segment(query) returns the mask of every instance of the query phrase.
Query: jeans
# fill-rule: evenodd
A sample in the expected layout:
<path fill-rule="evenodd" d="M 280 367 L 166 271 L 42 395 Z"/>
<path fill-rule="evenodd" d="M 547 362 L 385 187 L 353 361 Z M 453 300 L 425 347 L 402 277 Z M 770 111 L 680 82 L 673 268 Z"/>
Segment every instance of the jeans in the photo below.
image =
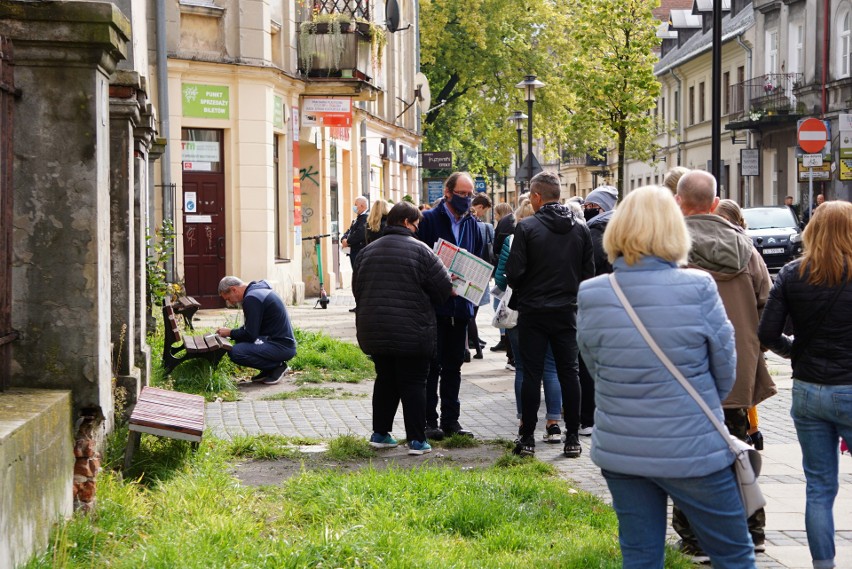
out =
<path fill-rule="evenodd" d="M 562 403 L 566 434 L 577 434 L 579 427 L 580 399 L 580 386 L 578 378 L 578 350 L 576 338 L 576 308 L 543 312 L 520 312 L 518 321 L 519 351 L 515 354 L 523 359 L 524 369 L 522 387 L 522 425 L 520 431 L 521 436 L 530 436 L 534 433 L 537 420 L 546 350 L 549 343 L 553 354 L 562 395 Z"/>
<path fill-rule="evenodd" d="M 423 357 L 380 355 L 372 355 L 376 373 L 372 402 L 373 412 L 373 431 L 382 434 L 390 433 L 399 403 L 402 402 L 403 414 L 407 440 L 425 441 L 426 380 L 429 367 L 429 358 Z"/>
<path fill-rule="evenodd" d="M 755 565 L 753 546 L 747 527 L 745 515 L 733 472 L 729 467 L 705 476 L 688 478 L 649 478 L 629 475 L 603 470 L 602 473 L 610 490 L 619 523 L 619 541 L 622 553 L 624 569 L 662 569 L 664 565 L 666 532 L 667 496 L 688 515 L 701 547 L 711 559 L 713 569 L 752 569 Z"/>
<path fill-rule="evenodd" d="M 852 443 L 852 385 L 822 385 L 795 379 L 792 392 L 792 416 L 803 455 L 803 467 L 806 478 L 806 504 L 805 521 L 810 552 L 815 569 L 828 569 L 834 567 L 835 554 L 833 508 L 839 485 L 838 476 L 839 436 Z"/>
<path fill-rule="evenodd" d="M 544 393 L 546 408 L 546 421 L 557 421 L 561 420 L 562 400 L 561 388 L 559 383 L 552 351 L 549 343 L 545 356 L 543 377 Z M 522 400 L 523 360 L 520 356 L 518 348 L 518 332 L 517 327 L 506 331 L 508 339 L 515 357 L 515 390 L 517 413 L 518 418 L 522 418 Z"/>
<path fill-rule="evenodd" d="M 437 319 L 437 356 L 431 361 L 427 380 L 426 423 L 431 426 L 438 426 L 438 414 L 439 386 L 441 407 L 440 426 L 457 427 L 460 414 L 460 403 L 458 398 L 461 380 L 461 367 L 463 363 L 467 332 L 468 318 L 439 317 Z"/>

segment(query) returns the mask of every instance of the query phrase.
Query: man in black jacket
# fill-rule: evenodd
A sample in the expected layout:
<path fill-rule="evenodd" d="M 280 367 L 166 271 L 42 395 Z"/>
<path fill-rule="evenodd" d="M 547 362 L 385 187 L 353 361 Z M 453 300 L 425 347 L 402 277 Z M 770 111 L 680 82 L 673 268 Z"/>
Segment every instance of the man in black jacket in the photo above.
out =
<path fill-rule="evenodd" d="M 576 221 L 570 209 L 558 203 L 560 196 L 560 181 L 554 173 L 541 172 L 532 179 L 530 187 L 530 201 L 536 214 L 520 221 L 516 227 L 510 255 L 506 265 L 507 282 L 514 290 L 509 306 L 518 310 L 519 348 L 524 370 L 521 395 L 522 423 L 514 452 L 521 455 L 532 455 L 535 451 L 535 432 L 546 348 L 549 341 L 554 357 L 561 388 L 566 434 L 564 453 L 569 458 L 578 458 L 582 450 L 578 437 L 580 402 L 580 387 L 578 377 L 578 351 L 576 336 L 577 292 L 581 281 L 594 276 L 593 246 L 588 227 Z"/>
<path fill-rule="evenodd" d="M 342 236 L 341 245 L 343 248 L 350 247 L 350 252 L 349 254 L 351 266 L 354 268 L 357 255 L 366 245 L 366 227 L 368 202 L 366 198 L 362 196 L 358 196 L 354 201 L 354 205 L 356 216 L 349 228 Z"/>

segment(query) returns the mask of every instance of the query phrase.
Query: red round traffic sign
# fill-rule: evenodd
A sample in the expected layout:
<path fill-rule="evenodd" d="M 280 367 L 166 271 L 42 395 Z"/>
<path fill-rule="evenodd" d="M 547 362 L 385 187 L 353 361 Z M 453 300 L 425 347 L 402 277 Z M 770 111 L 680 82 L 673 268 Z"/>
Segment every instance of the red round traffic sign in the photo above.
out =
<path fill-rule="evenodd" d="M 802 122 L 799 127 L 797 137 L 799 147 L 806 153 L 811 154 L 820 153 L 824 148 L 828 137 L 826 125 L 821 120 L 814 118 L 808 118 Z"/>

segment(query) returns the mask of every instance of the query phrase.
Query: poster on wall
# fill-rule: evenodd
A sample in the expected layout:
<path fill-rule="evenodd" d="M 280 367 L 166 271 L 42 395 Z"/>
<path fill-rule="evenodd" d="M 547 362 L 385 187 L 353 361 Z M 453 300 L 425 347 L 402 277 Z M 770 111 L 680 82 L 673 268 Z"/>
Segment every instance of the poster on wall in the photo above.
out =
<path fill-rule="evenodd" d="M 223 119 L 229 119 L 229 107 L 230 103 L 228 86 L 183 83 L 182 88 L 182 116 L 187 117 Z"/>
<path fill-rule="evenodd" d="M 302 237 L 302 206 L 300 182 L 299 136 L 299 108 L 293 106 L 292 111 L 292 119 L 291 123 L 292 127 L 293 151 L 293 205 L 294 209 L 293 214 L 294 232 L 297 242 L 300 242 Z"/>
<path fill-rule="evenodd" d="M 304 127 L 316 127 L 320 126 L 331 127 L 352 127 L 352 103 L 351 98 L 331 97 L 302 97 L 302 118 Z"/>
<path fill-rule="evenodd" d="M 280 129 L 284 129 L 284 120 L 285 112 L 283 98 L 277 95 L 273 95 L 273 127 Z"/>

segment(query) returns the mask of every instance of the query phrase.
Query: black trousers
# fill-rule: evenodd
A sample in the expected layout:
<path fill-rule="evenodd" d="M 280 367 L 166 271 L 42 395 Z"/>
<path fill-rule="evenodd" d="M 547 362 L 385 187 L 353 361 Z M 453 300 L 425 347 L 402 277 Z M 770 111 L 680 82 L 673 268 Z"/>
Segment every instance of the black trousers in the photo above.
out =
<path fill-rule="evenodd" d="M 437 317 L 437 357 L 432 360 L 428 374 L 426 417 L 427 423 L 431 426 L 438 426 L 438 402 L 440 394 L 440 427 L 458 428 L 460 409 L 459 393 L 461 380 L 461 367 L 463 363 L 468 323 L 468 318 Z"/>
<path fill-rule="evenodd" d="M 594 426 L 595 396 L 594 381 L 581 355 L 578 357 L 579 369 L 579 379 L 581 391 L 580 424 L 589 427 Z"/>
<path fill-rule="evenodd" d="M 580 386 L 578 376 L 578 350 L 576 338 L 576 308 L 545 312 L 520 312 L 518 321 L 519 347 L 524 372 L 521 392 L 522 402 L 522 423 L 520 434 L 524 436 L 534 434 L 537 421 L 537 412 L 540 406 L 541 390 L 544 362 L 547 344 L 551 345 L 562 394 L 562 402 L 566 433 L 576 434 L 579 428 L 580 418 Z"/>
<path fill-rule="evenodd" d="M 372 355 L 376 371 L 376 378 L 372 400 L 373 412 L 373 431 L 380 434 L 390 433 L 393 427 L 393 423 L 400 401 L 402 402 L 404 423 L 408 440 L 425 441 L 426 380 L 429 368 L 429 358 L 424 357 Z"/>

